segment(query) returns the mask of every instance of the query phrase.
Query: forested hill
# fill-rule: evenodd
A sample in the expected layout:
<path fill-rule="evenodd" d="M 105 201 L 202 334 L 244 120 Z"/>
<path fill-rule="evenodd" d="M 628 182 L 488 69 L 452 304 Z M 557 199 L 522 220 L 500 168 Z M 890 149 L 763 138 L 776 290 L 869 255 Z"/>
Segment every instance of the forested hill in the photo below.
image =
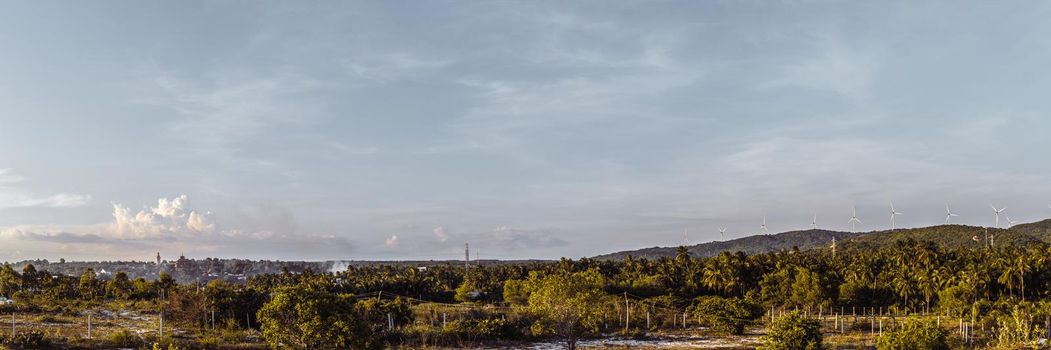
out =
<path fill-rule="evenodd" d="M 796 247 L 802 250 L 813 248 L 819 246 L 827 246 L 831 243 L 832 237 L 842 241 L 868 234 L 809 229 L 808 230 L 792 231 L 767 235 L 756 235 L 725 241 L 718 241 L 689 246 L 688 250 L 692 256 L 699 257 L 713 256 L 725 251 L 733 252 L 740 251 L 750 254 L 786 250 Z M 607 260 L 619 260 L 629 255 L 639 258 L 654 259 L 662 257 L 674 257 L 678 247 L 654 247 L 636 250 L 619 252 L 597 256 L 594 259 Z"/>
<path fill-rule="evenodd" d="M 1043 221 L 1016 225 L 1011 228 L 1012 231 L 1023 233 L 1034 237 L 1046 242 L 1051 242 L 1051 218 Z"/>
<path fill-rule="evenodd" d="M 877 247 L 888 245 L 901 240 L 911 239 L 918 241 L 930 241 L 944 247 L 957 248 L 977 247 L 987 245 L 991 234 L 995 245 L 1007 245 L 1022 246 L 1043 241 L 1042 239 L 1015 229 L 998 229 L 982 227 L 961 225 L 939 225 L 928 227 L 876 232 L 860 236 L 842 245 L 845 249 Z"/>
<path fill-rule="evenodd" d="M 928 227 L 855 233 L 823 230 L 808 230 L 792 231 L 768 235 L 756 235 L 725 241 L 710 242 L 686 247 L 691 255 L 697 257 L 714 256 L 724 251 L 731 252 L 741 251 L 749 254 L 787 250 L 797 247 L 802 250 L 829 246 L 834 235 L 841 249 L 866 249 L 888 245 L 909 238 L 919 241 L 930 241 L 942 246 L 956 248 L 977 246 L 988 243 L 989 234 L 993 235 L 995 244 L 1014 245 L 1024 246 L 1031 243 L 1042 242 L 1051 243 L 1051 219 L 1036 222 L 1016 225 L 1009 229 L 996 229 L 983 227 L 960 225 L 941 225 Z M 654 247 L 635 250 L 618 252 L 598 256 L 594 259 L 607 260 L 619 260 L 629 255 L 639 258 L 655 259 L 662 257 L 674 257 L 678 247 Z"/>

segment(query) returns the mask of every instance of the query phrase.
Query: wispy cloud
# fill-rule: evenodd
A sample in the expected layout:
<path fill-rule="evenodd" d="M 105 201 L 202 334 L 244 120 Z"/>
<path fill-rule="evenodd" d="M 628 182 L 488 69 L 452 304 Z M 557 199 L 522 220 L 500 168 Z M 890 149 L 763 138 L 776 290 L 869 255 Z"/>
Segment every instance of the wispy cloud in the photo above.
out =
<path fill-rule="evenodd" d="M 403 53 L 388 53 L 384 54 L 374 54 L 345 59 L 343 62 L 347 70 L 354 76 L 382 84 L 397 80 L 414 78 L 428 71 L 442 68 L 452 64 L 451 60 L 425 58 L 418 55 Z"/>
<path fill-rule="evenodd" d="M 41 194 L 28 190 L 29 179 L 19 175 L 10 169 L 0 169 L 0 209 L 8 208 L 31 207 L 44 207 L 61 208 L 78 207 L 86 205 L 90 202 L 92 196 L 84 194 L 54 193 L 56 194 Z"/>
<path fill-rule="evenodd" d="M 167 73 L 153 75 L 152 81 L 159 90 L 152 96 L 138 99 L 138 102 L 156 105 L 171 109 L 177 113 L 178 119 L 170 122 L 168 130 L 171 136 L 190 145 L 203 156 L 219 156 L 231 158 L 241 154 L 246 143 L 257 137 L 271 137 L 280 127 L 314 123 L 325 116 L 325 106 L 318 95 L 325 85 L 321 81 L 297 74 L 283 74 L 270 77 L 236 78 L 221 79 L 205 82 L 183 79 Z"/>
<path fill-rule="evenodd" d="M 827 36 L 819 39 L 811 56 L 805 57 L 798 61 L 787 63 L 781 67 L 783 73 L 780 77 L 761 83 L 759 88 L 782 88 L 791 87 L 812 89 L 832 92 L 852 101 L 859 102 L 869 97 L 871 85 L 875 75 L 878 71 L 878 62 L 862 51 L 851 48 L 839 40 Z"/>

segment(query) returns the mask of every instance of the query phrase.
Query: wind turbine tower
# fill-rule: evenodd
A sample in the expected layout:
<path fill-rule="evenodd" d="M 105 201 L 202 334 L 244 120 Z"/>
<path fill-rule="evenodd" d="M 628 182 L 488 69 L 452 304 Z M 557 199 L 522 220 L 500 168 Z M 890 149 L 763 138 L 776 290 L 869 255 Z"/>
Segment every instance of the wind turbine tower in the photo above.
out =
<path fill-rule="evenodd" d="M 1008 215 L 1004 214 L 1005 218 L 1007 221 L 1007 228 L 1011 228 L 1012 227 L 1016 224 L 1018 223 L 1018 221 L 1012 220 Z"/>
<path fill-rule="evenodd" d="M 995 228 L 999 228 L 999 218 L 1004 212 L 1007 208 L 1006 207 L 998 209 L 994 206 L 995 205 L 990 204 L 991 207 L 994 212 L 995 222 Z"/>
<path fill-rule="evenodd" d="M 903 215 L 903 213 L 899 212 L 896 211 L 894 207 L 893 202 L 891 202 L 891 206 L 890 211 L 891 209 L 890 216 L 890 220 L 891 230 L 895 230 L 896 228 L 896 224 L 895 217 L 898 215 Z"/>
<path fill-rule="evenodd" d="M 767 228 L 767 224 L 766 215 L 763 216 L 762 224 L 760 227 L 760 229 L 764 234 L 769 232 Z"/>
<path fill-rule="evenodd" d="M 848 222 L 851 224 L 851 231 L 856 233 L 856 229 L 855 224 L 861 224 L 862 222 L 858 219 L 857 215 L 856 206 L 853 207 L 853 212 L 852 216 Z"/>
<path fill-rule="evenodd" d="M 817 222 L 817 214 L 814 214 L 813 217 L 812 221 L 811 226 L 812 229 L 816 230 L 819 228 Z"/>
<path fill-rule="evenodd" d="M 720 235 L 721 235 L 724 240 L 725 238 L 725 233 L 727 229 L 728 228 L 722 227 L 724 228 L 719 228 Z"/>
<path fill-rule="evenodd" d="M 951 212 L 950 207 L 947 203 L 946 205 L 946 211 L 945 222 L 944 222 L 946 225 L 950 223 L 950 220 L 952 217 L 956 217 L 960 216 L 956 214 Z"/>

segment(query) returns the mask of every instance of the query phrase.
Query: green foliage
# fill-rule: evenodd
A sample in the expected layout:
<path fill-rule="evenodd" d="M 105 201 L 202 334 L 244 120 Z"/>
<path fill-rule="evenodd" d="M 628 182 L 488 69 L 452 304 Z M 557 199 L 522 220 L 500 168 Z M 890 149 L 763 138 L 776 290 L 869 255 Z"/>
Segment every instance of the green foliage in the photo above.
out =
<path fill-rule="evenodd" d="M 909 318 L 904 321 L 902 327 L 892 331 L 885 331 L 882 336 L 877 339 L 877 349 L 882 350 L 946 350 L 950 349 L 948 342 L 948 332 L 944 329 L 938 326 L 935 322 L 928 320 L 921 320 L 917 318 Z"/>
<path fill-rule="evenodd" d="M 182 350 L 184 349 L 180 347 L 174 343 L 169 343 L 166 347 L 159 343 L 153 343 L 152 348 L 154 350 Z"/>
<path fill-rule="evenodd" d="M 0 296 L 8 297 L 9 298 L 19 289 L 21 278 L 9 263 L 5 263 L 0 269 Z"/>
<path fill-rule="evenodd" d="M 471 279 L 465 279 L 463 283 L 460 284 L 455 291 L 454 299 L 459 302 L 469 302 L 473 301 L 481 295 L 481 291 L 477 289 Z"/>
<path fill-rule="evenodd" d="M 740 298 L 726 298 L 715 296 L 704 296 L 696 299 L 693 304 L 689 307 L 688 312 L 692 314 L 694 318 L 700 320 L 700 325 L 707 327 L 718 333 L 738 335 L 743 334 L 745 326 L 762 314 L 757 310 L 758 306 L 747 302 Z"/>
<path fill-rule="evenodd" d="M 794 281 L 791 287 L 792 292 L 790 298 L 792 304 L 798 306 L 810 309 L 822 306 L 826 299 L 825 295 L 822 290 L 822 284 L 821 276 L 814 272 L 804 267 L 797 267 L 795 272 Z"/>
<path fill-rule="evenodd" d="M 124 300 L 130 297 L 132 290 L 132 285 L 126 273 L 122 272 L 117 272 L 112 279 L 107 282 L 105 286 L 105 295 L 109 298 Z"/>
<path fill-rule="evenodd" d="M 5 340 L 2 342 L 16 349 L 42 349 L 51 347 L 51 342 L 48 340 L 43 332 L 35 330 L 28 331 L 20 331 L 13 337 Z"/>
<path fill-rule="evenodd" d="M 605 278 L 594 269 L 575 273 L 559 272 L 542 277 L 533 272 L 529 279 L 531 293 L 528 300 L 527 310 L 537 318 L 530 329 L 533 334 L 539 336 L 554 335 L 564 340 L 569 349 L 575 349 L 577 341 L 583 336 L 598 332 L 601 318 L 601 306 L 606 296 L 602 289 L 606 284 Z"/>
<path fill-rule="evenodd" d="M 762 344 L 757 348 L 761 350 L 814 350 L 822 348 L 822 335 L 820 329 L 820 325 L 817 321 L 802 317 L 801 313 L 797 311 L 793 311 L 775 320 L 769 328 L 767 334 L 760 338 Z"/>
<path fill-rule="evenodd" d="M 111 346 L 119 348 L 137 348 L 143 344 L 143 339 L 136 334 L 127 329 L 120 329 L 106 336 L 106 340 L 109 344 Z"/>
<path fill-rule="evenodd" d="M 991 347 L 998 349 L 1011 349 L 1034 348 L 1038 339 L 1040 334 L 1039 327 L 1034 324 L 1031 313 L 1025 309 L 1022 305 L 1017 305 L 1009 315 L 1004 315 L 997 319 L 997 326 L 995 332 L 995 339 Z"/>
<path fill-rule="evenodd" d="M 379 334 L 387 332 L 393 332 L 394 330 L 388 329 L 389 323 L 393 323 L 396 328 L 413 322 L 414 316 L 410 304 L 399 296 L 393 299 L 388 299 L 370 298 L 361 300 L 356 303 L 356 308 L 363 314 L 365 321 L 370 326 L 372 334 Z"/>
<path fill-rule="evenodd" d="M 258 318 L 262 325 L 263 336 L 269 347 L 277 349 L 377 349 L 383 346 L 365 323 L 365 317 L 357 307 L 354 298 L 348 295 L 338 295 L 313 286 L 280 287 L 275 291 L 272 300 L 264 305 L 258 313 Z"/>
<path fill-rule="evenodd" d="M 949 315 L 960 317 L 966 315 L 971 308 L 976 297 L 973 287 L 967 284 L 957 284 L 959 285 L 950 286 L 938 292 L 939 308 Z"/>
<path fill-rule="evenodd" d="M 81 297 L 85 299 L 93 299 L 97 297 L 98 291 L 98 283 L 97 276 L 94 270 L 89 268 L 84 271 L 80 278 L 77 290 Z"/>
<path fill-rule="evenodd" d="M 516 279 L 512 279 L 504 281 L 503 296 L 504 301 L 514 306 L 522 306 L 527 304 L 529 299 L 530 291 L 526 282 L 527 281 Z"/>

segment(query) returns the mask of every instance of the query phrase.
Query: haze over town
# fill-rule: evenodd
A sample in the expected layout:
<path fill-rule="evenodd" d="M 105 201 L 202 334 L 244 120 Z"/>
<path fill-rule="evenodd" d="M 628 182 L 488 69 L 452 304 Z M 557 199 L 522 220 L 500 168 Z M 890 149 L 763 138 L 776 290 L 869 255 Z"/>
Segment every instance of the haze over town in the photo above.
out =
<path fill-rule="evenodd" d="M 857 206 L 862 230 L 886 229 L 891 200 L 900 212 L 899 228 L 941 224 L 946 203 L 951 204 L 958 223 L 993 226 L 990 204 L 1007 208 L 1011 219 L 1024 222 L 1051 217 L 1051 165 L 1047 161 L 1051 79 L 1045 67 L 1051 59 L 1050 3 L 1038 3 L 1026 12 L 993 3 L 836 2 L 599 3 L 460 3 L 426 2 L 316 3 L 212 2 L 8 3 L 0 16 L 0 259 L 150 260 L 158 250 L 166 257 L 234 257 L 258 259 L 458 259 L 467 240 L 477 258 L 496 259 L 579 257 L 650 246 L 681 245 L 684 228 L 695 243 L 720 239 L 719 226 L 731 237 L 757 234 L 764 214 L 771 232 L 808 228 L 815 213 L 822 228 L 848 230 L 852 204 Z"/>

